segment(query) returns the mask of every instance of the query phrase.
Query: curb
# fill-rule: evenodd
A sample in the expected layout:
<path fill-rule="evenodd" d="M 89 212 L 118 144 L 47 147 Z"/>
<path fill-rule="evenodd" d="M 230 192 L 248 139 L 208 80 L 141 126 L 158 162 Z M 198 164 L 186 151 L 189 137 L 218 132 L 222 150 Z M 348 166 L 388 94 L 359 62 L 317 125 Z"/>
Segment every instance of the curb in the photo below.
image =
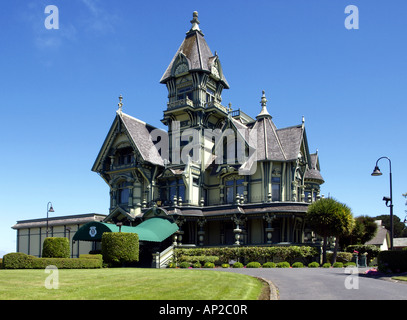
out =
<path fill-rule="evenodd" d="M 270 293 L 270 299 L 268 300 L 279 300 L 279 291 L 277 287 L 269 280 L 261 277 L 256 277 L 259 279 L 267 283 L 269 287 Z"/>

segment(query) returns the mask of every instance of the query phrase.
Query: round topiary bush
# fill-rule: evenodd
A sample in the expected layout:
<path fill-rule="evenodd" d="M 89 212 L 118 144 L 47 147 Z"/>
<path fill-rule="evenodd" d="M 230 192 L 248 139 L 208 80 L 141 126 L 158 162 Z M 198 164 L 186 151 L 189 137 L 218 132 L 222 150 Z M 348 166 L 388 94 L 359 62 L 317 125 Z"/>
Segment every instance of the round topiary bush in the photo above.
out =
<path fill-rule="evenodd" d="M 206 268 L 215 268 L 215 264 L 211 262 L 206 262 L 203 267 Z"/>
<path fill-rule="evenodd" d="M 202 264 L 198 261 L 199 262 L 195 262 L 192 266 L 194 268 L 201 268 L 202 266 Z"/>
<path fill-rule="evenodd" d="M 276 266 L 277 265 L 273 262 L 267 262 L 263 264 L 262 267 L 265 268 L 275 268 Z"/>
<path fill-rule="evenodd" d="M 246 268 L 260 268 L 261 266 L 262 265 L 258 262 L 249 262 L 246 266 Z"/>
<path fill-rule="evenodd" d="M 110 232 L 105 232 L 102 236 L 102 250 L 103 260 L 111 266 L 121 266 L 127 263 L 137 262 L 139 259 L 139 238 L 136 233 Z"/>
<path fill-rule="evenodd" d="M 67 238 L 61 237 L 48 237 L 44 239 L 42 253 L 42 257 L 45 258 L 69 258 L 70 256 L 70 248 L 69 241 Z"/>
<path fill-rule="evenodd" d="M 330 268 L 331 267 L 331 263 L 327 262 L 328 263 L 325 263 L 321 266 L 324 268 Z"/>
<path fill-rule="evenodd" d="M 243 268 L 243 264 L 239 262 L 235 262 L 232 267 L 235 268 Z"/>
<path fill-rule="evenodd" d="M 189 262 L 181 262 L 179 265 L 180 268 L 189 268 L 191 266 Z"/>
<path fill-rule="evenodd" d="M 231 266 L 229 264 L 225 263 L 220 266 L 223 268 L 228 268 Z"/>
<path fill-rule="evenodd" d="M 342 268 L 343 267 L 343 263 L 341 262 L 335 262 L 333 265 L 334 268 Z"/>
<path fill-rule="evenodd" d="M 304 267 L 303 263 L 300 262 L 296 262 L 292 264 L 292 268 L 303 268 Z"/>
<path fill-rule="evenodd" d="M 283 261 L 285 262 L 281 262 L 277 263 L 276 267 L 279 268 L 289 268 L 290 266 L 289 262 Z"/>
<path fill-rule="evenodd" d="M 308 264 L 308 268 L 317 268 L 321 265 L 317 262 L 312 262 Z"/>

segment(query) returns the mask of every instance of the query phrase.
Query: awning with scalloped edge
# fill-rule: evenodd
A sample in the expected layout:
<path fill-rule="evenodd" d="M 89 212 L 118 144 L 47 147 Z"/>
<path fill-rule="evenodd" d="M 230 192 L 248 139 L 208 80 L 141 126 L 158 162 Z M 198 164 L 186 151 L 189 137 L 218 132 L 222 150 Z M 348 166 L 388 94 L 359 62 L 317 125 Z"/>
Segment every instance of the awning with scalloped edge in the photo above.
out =
<path fill-rule="evenodd" d="M 116 232 L 131 233 L 137 233 L 140 241 L 161 242 L 168 238 L 178 230 L 178 225 L 166 219 L 154 217 L 147 220 L 135 227 L 127 226 L 123 226 L 119 227 L 114 224 L 94 221 L 87 223 L 81 227 L 79 229 L 74 235 L 73 240 L 78 241 L 101 241 L 103 232 Z"/>

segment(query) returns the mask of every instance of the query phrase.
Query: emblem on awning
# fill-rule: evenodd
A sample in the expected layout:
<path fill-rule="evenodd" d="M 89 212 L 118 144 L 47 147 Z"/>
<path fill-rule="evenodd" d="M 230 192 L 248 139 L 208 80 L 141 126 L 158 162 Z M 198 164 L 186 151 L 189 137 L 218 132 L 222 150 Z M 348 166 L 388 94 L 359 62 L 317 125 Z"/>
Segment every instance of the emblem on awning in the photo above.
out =
<path fill-rule="evenodd" d="M 92 237 L 95 237 L 97 233 L 96 226 L 91 226 L 89 231 L 89 235 Z"/>

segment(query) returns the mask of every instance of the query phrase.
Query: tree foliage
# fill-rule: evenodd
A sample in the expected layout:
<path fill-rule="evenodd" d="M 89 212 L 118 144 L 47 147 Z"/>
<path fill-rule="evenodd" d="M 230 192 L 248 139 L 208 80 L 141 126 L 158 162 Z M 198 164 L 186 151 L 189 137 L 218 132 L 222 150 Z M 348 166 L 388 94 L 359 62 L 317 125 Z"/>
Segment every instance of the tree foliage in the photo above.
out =
<path fill-rule="evenodd" d="M 326 263 L 327 237 L 333 236 L 337 237 L 336 245 L 333 259 L 335 263 L 337 248 L 338 250 L 338 238 L 348 235 L 352 230 L 354 225 L 354 221 L 351 210 L 348 206 L 332 198 L 323 198 L 309 205 L 307 213 L 306 220 L 311 229 L 313 230 L 324 239 L 323 246 L 323 263 Z"/>

